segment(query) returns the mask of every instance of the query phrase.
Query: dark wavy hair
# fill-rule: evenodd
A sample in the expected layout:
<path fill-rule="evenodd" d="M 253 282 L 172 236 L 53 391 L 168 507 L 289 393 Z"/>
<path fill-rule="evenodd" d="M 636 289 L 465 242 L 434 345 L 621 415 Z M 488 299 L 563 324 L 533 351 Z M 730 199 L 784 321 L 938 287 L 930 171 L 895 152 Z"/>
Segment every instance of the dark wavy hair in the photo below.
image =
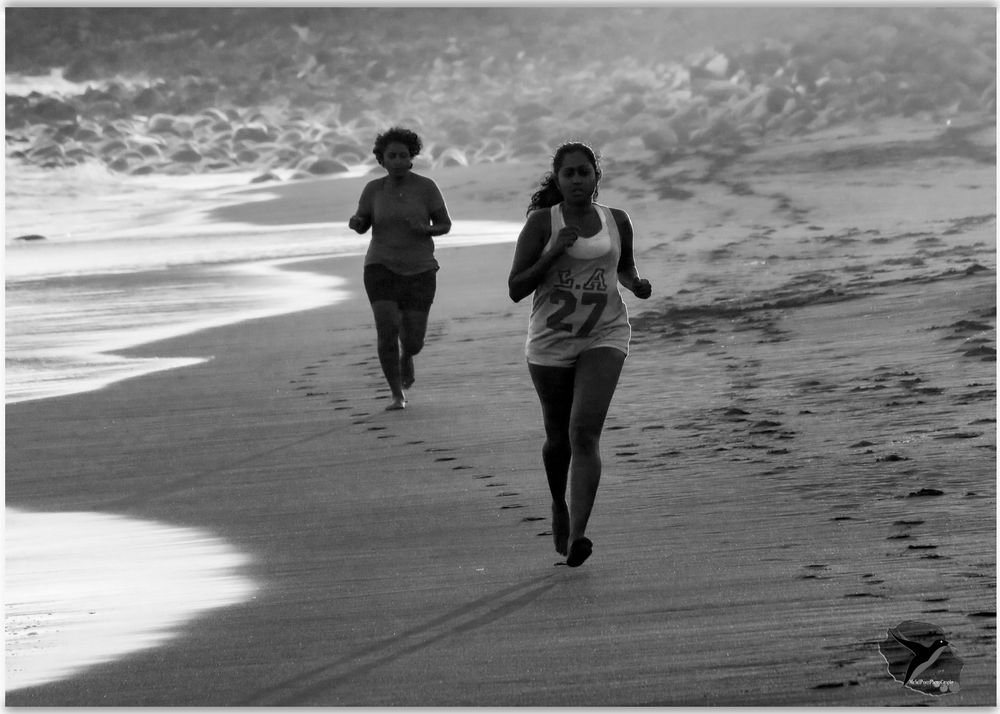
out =
<path fill-rule="evenodd" d="M 601 180 L 602 172 L 598 155 L 589 145 L 575 140 L 561 144 L 555 151 L 552 158 L 552 169 L 543 176 L 540 183 L 540 187 L 531 197 L 527 211 L 527 214 L 539 209 L 550 207 L 563 201 L 564 199 L 557 185 L 556 177 L 562 166 L 566 155 L 571 152 L 578 151 L 584 153 L 593 167 L 598 184 Z M 595 188 L 593 199 L 597 198 L 599 188 Z"/>
<path fill-rule="evenodd" d="M 408 148 L 411 158 L 417 156 L 422 149 L 423 145 L 419 136 L 413 131 L 397 126 L 377 135 L 374 145 L 373 152 L 379 164 L 383 165 L 384 151 L 390 143 L 399 143 L 404 144 Z"/>

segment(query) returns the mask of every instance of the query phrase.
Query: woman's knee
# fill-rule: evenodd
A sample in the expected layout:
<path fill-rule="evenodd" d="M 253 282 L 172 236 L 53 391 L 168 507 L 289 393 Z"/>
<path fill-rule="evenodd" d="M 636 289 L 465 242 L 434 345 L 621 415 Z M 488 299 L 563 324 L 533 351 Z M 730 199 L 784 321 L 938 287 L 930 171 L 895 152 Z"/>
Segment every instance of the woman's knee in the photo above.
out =
<path fill-rule="evenodd" d="M 560 454 L 569 454 L 572 450 L 572 445 L 568 434 L 561 432 L 547 432 L 545 441 L 543 445 L 543 453 L 555 455 Z"/>
<path fill-rule="evenodd" d="M 424 342 L 422 338 L 417 337 L 410 335 L 404 333 L 401 337 L 402 346 L 405 353 L 412 356 L 419 354 L 423 348 Z"/>
<path fill-rule="evenodd" d="M 574 453 L 584 453 L 598 450 L 601 433 L 601 427 L 590 424 L 576 424 L 570 426 L 569 435 L 569 442 Z"/>

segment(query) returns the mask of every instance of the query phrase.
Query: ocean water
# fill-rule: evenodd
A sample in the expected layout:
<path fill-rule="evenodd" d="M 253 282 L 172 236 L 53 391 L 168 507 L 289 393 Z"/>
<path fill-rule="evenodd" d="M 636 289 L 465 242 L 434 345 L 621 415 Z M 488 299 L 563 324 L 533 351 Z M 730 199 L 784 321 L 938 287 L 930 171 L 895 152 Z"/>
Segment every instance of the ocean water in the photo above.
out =
<path fill-rule="evenodd" d="M 5 211 L 5 399 L 7 404 L 93 390 L 113 382 L 163 369 L 184 368 L 198 359 L 141 359 L 117 355 L 115 351 L 219 325 L 334 304 L 348 296 L 339 278 L 282 270 L 288 261 L 364 253 L 369 239 L 335 223 L 276 226 L 224 223 L 206 218 L 210 209 L 248 199 L 238 191 L 248 186 L 252 175 L 122 177 L 96 164 L 48 171 L 6 160 Z M 508 241 L 516 237 L 520 226 L 484 221 L 456 221 L 451 235 L 437 240 L 438 247 Z M 23 236 L 44 236 L 43 240 L 24 240 Z"/>
<path fill-rule="evenodd" d="M 9 404 L 94 390 L 113 382 L 164 369 L 181 368 L 200 361 L 196 359 L 140 359 L 114 354 L 119 350 L 207 328 L 333 304 L 347 297 L 341 279 L 281 270 L 288 261 L 364 253 L 369 239 L 334 223 L 263 226 L 220 222 L 206 216 L 213 208 L 252 200 L 240 193 L 259 172 L 171 176 L 123 176 L 95 162 L 64 169 L 40 169 L 9 158 L 5 162 L 5 404 Z M 512 241 L 521 226 L 455 217 L 452 233 L 435 241 L 439 247 Z M 43 76 L 6 75 L 5 93 L 22 96 L 34 91 L 59 95 L 78 94 L 102 82 L 76 83 L 66 80 L 60 67 Z M 365 176 L 371 166 L 354 166 L 344 177 Z M 254 191 L 254 200 L 268 200 L 268 194 Z M 115 82 L 133 83 L 129 77 L 115 77 Z"/>
<path fill-rule="evenodd" d="M 200 359 L 133 358 L 116 351 L 207 328 L 333 304 L 350 296 L 340 278 L 284 269 L 290 262 L 365 252 L 369 239 L 335 223 L 270 226 L 218 222 L 207 215 L 215 207 L 248 200 L 239 190 L 247 188 L 253 175 L 122 177 L 94 164 L 52 171 L 29 167 L 8 159 L 5 165 L 5 399 L 7 405 L 95 390 L 117 381 L 164 369 L 183 369 Z M 260 584 L 245 579 L 242 568 L 254 558 L 211 533 L 109 513 L 42 513 L 23 510 L 8 501 L 5 513 L 6 691 L 64 679 L 94 665 L 162 644 L 183 631 L 189 621 L 203 612 L 250 599 Z M 452 233 L 436 241 L 438 248 L 512 241 L 521 226 L 455 218 Z"/>
<path fill-rule="evenodd" d="M 209 611 L 253 598 L 260 587 L 243 573 L 251 558 L 207 531 L 103 513 L 37 513 L 7 507 L 5 514 L 5 691 L 66 679 L 91 666 L 160 645 L 175 636 L 187 621 Z"/>

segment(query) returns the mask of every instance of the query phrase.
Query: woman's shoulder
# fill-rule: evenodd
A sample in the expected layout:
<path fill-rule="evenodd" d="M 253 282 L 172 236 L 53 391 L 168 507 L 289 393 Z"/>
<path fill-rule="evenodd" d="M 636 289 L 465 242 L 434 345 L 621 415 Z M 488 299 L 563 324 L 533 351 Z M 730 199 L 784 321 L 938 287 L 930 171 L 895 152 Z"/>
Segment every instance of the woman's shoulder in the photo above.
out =
<path fill-rule="evenodd" d="M 432 187 L 437 188 L 437 183 L 430 177 L 410 171 L 410 176 L 415 182 L 418 185 L 425 187 Z"/>
<path fill-rule="evenodd" d="M 624 222 L 631 222 L 628 213 L 623 209 L 595 202 L 595 205 L 603 208 L 610 212 L 618 224 L 622 224 Z"/>
<path fill-rule="evenodd" d="M 551 206 L 535 208 L 528 213 L 526 221 L 528 225 L 541 228 L 549 228 L 551 225 Z"/>
<path fill-rule="evenodd" d="M 627 215 L 624 210 L 616 207 L 594 201 L 594 205 L 600 207 L 609 211 L 615 215 Z"/>

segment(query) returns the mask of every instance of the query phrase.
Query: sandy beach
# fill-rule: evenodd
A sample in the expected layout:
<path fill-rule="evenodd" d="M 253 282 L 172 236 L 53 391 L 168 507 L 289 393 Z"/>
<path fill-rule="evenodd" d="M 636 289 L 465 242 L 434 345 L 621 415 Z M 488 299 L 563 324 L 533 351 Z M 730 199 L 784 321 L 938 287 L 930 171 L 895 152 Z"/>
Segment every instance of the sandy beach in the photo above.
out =
<path fill-rule="evenodd" d="M 995 126 L 958 128 L 888 121 L 768 145 L 751 153 L 698 154 L 673 163 L 608 155 L 599 201 L 628 210 L 636 230 L 637 263 L 655 291 L 646 303 L 627 295 L 634 339 L 602 441 L 605 471 L 588 533 L 596 549 L 583 568 L 567 569 L 551 544 L 548 495 L 541 467 L 541 416 L 522 356 L 528 303 L 512 304 L 505 286 L 514 244 L 439 247 L 439 288 L 408 409 L 390 414 L 357 256 L 301 262 L 288 269 L 341 276 L 352 297 L 337 305 L 208 330 L 132 350 L 130 354 L 209 360 L 115 384 L 95 392 L 13 405 L 6 409 L 6 504 L 27 511 L 109 513 L 206 530 L 250 557 L 240 572 L 258 586 L 253 598 L 188 621 L 167 642 L 49 684 L 6 691 L 8 706 L 788 706 L 996 705 Z M 519 221 L 546 156 L 535 162 L 434 170 L 454 219 Z M 347 221 L 365 178 L 309 181 L 248 189 L 247 202 L 222 209 L 217 218 L 254 224 Z M 961 690 L 938 699 L 905 688 L 889 674 L 878 647 L 888 628 L 910 619 L 941 627 L 961 663 Z"/>

